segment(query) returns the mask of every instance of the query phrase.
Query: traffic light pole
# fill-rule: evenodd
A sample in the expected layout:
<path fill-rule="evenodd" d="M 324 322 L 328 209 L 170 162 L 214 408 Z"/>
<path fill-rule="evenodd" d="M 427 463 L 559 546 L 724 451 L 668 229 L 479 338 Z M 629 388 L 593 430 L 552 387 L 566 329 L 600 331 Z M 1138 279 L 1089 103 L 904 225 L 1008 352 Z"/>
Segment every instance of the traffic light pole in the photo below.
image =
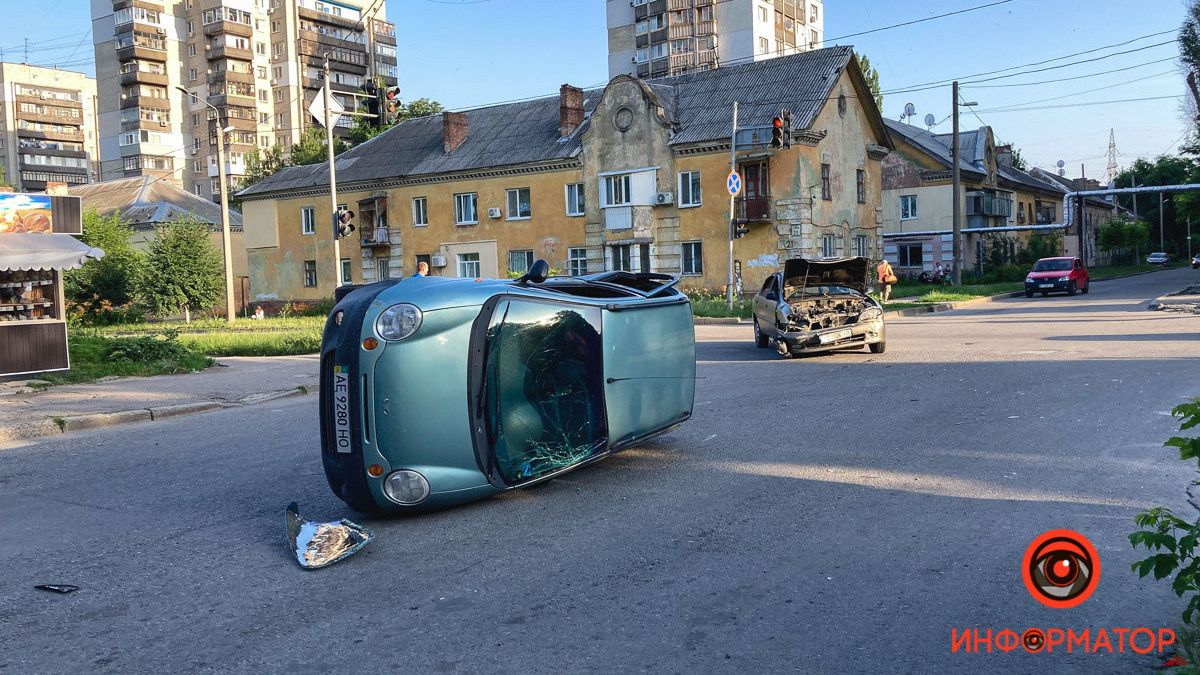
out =
<path fill-rule="evenodd" d="M 335 288 L 342 286 L 342 276 L 340 252 L 338 213 L 338 204 L 336 184 L 335 158 L 333 134 L 330 112 L 331 97 L 330 92 L 330 81 L 329 58 L 327 53 L 324 58 L 323 75 L 324 125 L 326 130 L 331 212 L 331 229 L 333 236 L 333 249 L 335 280 Z"/>
<path fill-rule="evenodd" d="M 728 261 L 727 292 L 726 290 L 727 309 L 732 311 L 734 303 L 735 280 L 734 275 L 734 245 L 736 221 L 735 203 L 736 195 L 731 192 L 729 203 Z M 733 104 L 731 144 L 731 157 L 730 172 L 736 172 L 736 140 L 738 113 L 738 104 L 735 100 Z"/>

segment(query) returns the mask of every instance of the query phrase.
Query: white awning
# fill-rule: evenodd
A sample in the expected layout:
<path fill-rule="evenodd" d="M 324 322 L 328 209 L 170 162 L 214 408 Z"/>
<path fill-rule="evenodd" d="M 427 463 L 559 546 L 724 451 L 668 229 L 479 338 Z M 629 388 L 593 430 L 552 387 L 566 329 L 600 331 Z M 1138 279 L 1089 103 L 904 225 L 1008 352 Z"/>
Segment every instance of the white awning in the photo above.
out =
<path fill-rule="evenodd" d="M 51 233 L 2 233 L 0 237 L 0 271 L 70 269 L 79 268 L 89 258 L 100 259 L 104 254 L 103 250 L 89 246 L 67 234 Z"/>

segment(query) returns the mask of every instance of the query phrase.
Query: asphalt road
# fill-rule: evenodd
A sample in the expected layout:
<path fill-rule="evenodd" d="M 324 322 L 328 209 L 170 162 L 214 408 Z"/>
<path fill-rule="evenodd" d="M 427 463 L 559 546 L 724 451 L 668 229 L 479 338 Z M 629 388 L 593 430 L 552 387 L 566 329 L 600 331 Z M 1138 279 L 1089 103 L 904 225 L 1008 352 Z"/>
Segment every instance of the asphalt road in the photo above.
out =
<path fill-rule="evenodd" d="M 1200 317 L 1145 311 L 1151 297 L 1183 286 L 1189 269 L 1096 284 L 1088 296 L 1004 300 L 944 314 L 890 321 L 887 354 L 860 352 L 787 360 L 753 346 L 747 327 L 698 328 L 700 366 L 695 418 L 670 435 L 549 484 L 445 512 L 405 519 L 359 518 L 378 538 L 355 557 L 326 570 L 302 572 L 285 552 L 283 509 L 293 499 L 314 519 L 353 516 L 327 489 L 317 453 L 315 396 L 155 423 L 66 435 L 0 451 L 0 672 L 332 671 L 780 671 L 843 672 L 1146 671 L 1158 661 L 1138 654 L 950 653 L 950 629 L 967 628 L 1175 626 L 1183 605 L 1164 583 L 1137 579 L 1128 566 L 1138 557 L 1125 540 L 1138 509 L 1161 503 L 1189 512 L 1183 489 L 1194 474 L 1160 444 L 1175 428 L 1166 411 L 1187 396 L 1200 395 Z M 1019 560 L 1033 536 L 1053 528 L 1074 528 L 1094 541 L 1103 566 L 1096 594 L 1074 610 L 1054 610 L 1038 605 L 1022 587 Z M 33 590 L 39 583 L 72 583 L 82 590 L 66 596 Z"/>

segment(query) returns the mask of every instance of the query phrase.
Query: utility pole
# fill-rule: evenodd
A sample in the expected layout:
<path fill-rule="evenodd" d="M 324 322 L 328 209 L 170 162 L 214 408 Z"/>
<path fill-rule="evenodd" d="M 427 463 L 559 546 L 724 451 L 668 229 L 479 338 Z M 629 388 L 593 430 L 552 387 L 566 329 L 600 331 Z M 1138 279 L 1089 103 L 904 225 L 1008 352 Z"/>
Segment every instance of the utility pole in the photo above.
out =
<path fill-rule="evenodd" d="M 729 210 L 728 261 L 727 289 L 726 293 L 727 309 L 733 310 L 735 281 L 734 274 L 734 234 L 736 217 L 735 204 L 736 196 L 731 191 L 729 202 Z M 738 102 L 733 102 L 731 144 L 731 156 L 730 171 L 735 172 L 737 168 L 736 161 L 736 140 L 738 113 Z"/>
<path fill-rule="evenodd" d="M 961 286 L 962 246 L 961 206 L 960 199 L 961 180 L 959 164 L 960 151 L 959 132 L 959 81 L 954 81 L 952 85 L 952 214 L 953 240 L 953 281 L 955 286 Z"/>
<path fill-rule="evenodd" d="M 1160 250 L 1165 251 L 1164 228 L 1163 226 L 1164 220 L 1164 201 L 1163 194 L 1161 191 L 1159 194 L 1160 199 L 1159 202 L 1160 238 Z"/>
<path fill-rule="evenodd" d="M 1190 261 L 1193 257 L 1192 240 L 1190 217 L 1187 217 L 1187 235 L 1188 257 Z"/>
<path fill-rule="evenodd" d="M 330 112 L 331 99 L 330 86 L 329 56 L 327 52 L 324 57 L 323 74 L 324 124 L 326 130 L 331 212 L 331 228 L 333 236 L 333 251 L 335 279 L 335 288 L 342 286 L 342 278 L 338 221 L 338 203 L 336 187 L 334 140 Z"/>

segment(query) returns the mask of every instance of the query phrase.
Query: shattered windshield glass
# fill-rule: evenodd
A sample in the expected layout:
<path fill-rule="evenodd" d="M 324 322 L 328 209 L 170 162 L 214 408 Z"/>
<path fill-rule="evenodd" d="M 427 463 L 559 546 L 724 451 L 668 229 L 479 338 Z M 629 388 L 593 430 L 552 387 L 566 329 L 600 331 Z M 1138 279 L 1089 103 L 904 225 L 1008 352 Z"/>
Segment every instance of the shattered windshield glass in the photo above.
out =
<path fill-rule="evenodd" d="M 570 308 L 555 304 L 514 299 L 498 306 L 488 330 L 485 385 L 488 434 L 496 466 L 506 483 L 513 485 L 531 480 L 586 460 L 602 451 L 608 443 L 604 409 L 599 308 Z"/>

